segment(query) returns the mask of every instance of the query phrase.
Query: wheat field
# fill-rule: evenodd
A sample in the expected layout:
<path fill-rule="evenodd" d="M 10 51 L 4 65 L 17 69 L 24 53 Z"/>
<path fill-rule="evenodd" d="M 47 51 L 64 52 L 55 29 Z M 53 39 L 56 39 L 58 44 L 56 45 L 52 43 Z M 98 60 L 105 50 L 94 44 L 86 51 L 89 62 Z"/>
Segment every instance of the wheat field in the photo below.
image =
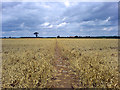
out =
<path fill-rule="evenodd" d="M 2 42 L 2 87 L 5 88 L 52 88 L 59 87 L 60 82 L 62 83 L 66 82 L 66 79 L 61 79 L 61 77 L 65 78 L 65 75 L 57 76 L 58 74 L 62 74 L 64 73 L 67 77 L 67 75 L 72 78 L 68 78 L 71 79 L 69 84 L 74 88 L 119 88 L 118 79 L 118 73 L 119 75 L 118 68 L 118 40 L 116 39 L 43 39 L 36 38 L 32 39 L 3 39 Z M 63 64 L 60 65 L 62 66 L 69 67 L 69 70 L 67 67 L 66 71 L 67 73 L 62 72 L 58 73 L 59 69 L 57 65 L 54 64 L 59 62 L 58 58 L 58 54 L 60 54 L 59 57 L 64 57 L 64 59 L 62 59 Z M 63 85 L 70 86 L 67 84 L 62 84 L 63 88 L 66 87 Z"/>

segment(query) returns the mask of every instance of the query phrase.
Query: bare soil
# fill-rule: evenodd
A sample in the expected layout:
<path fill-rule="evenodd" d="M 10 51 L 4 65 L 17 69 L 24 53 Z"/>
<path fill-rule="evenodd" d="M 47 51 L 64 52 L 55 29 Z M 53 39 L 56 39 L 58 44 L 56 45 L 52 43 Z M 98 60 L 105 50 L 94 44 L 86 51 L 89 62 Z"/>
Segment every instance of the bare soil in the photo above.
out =
<path fill-rule="evenodd" d="M 57 41 L 56 39 L 55 52 L 55 60 L 54 65 L 56 69 L 56 71 L 57 71 L 55 75 L 57 75 L 53 78 L 52 87 L 55 88 L 72 88 L 70 89 L 74 88 L 73 86 L 73 82 L 76 81 L 72 79 L 75 78 L 75 75 L 72 75 L 71 72 L 72 71 L 70 67 L 69 68 L 70 63 L 69 65 L 69 59 L 62 54 L 61 51 L 60 47 L 59 46 Z"/>

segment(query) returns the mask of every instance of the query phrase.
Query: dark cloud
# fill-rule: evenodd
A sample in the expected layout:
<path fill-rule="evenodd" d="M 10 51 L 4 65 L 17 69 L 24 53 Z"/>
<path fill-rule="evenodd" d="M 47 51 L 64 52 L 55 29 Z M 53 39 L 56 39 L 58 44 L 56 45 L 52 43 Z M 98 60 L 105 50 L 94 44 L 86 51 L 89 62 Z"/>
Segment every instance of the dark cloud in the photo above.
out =
<path fill-rule="evenodd" d="M 98 3 L 89 2 L 91 3 L 86 2 L 88 3 L 80 3 L 76 6 L 70 8 L 64 12 L 64 15 L 69 17 L 70 18 L 69 21 L 73 21 L 77 22 L 78 20 L 78 22 L 85 21 L 89 21 L 98 19 L 99 20 L 104 20 L 109 17 L 112 17 L 112 20 L 117 20 L 118 10 L 117 3 L 112 3 L 114 2 L 108 3 L 109 2 L 101 3 L 96 2 Z"/>
<path fill-rule="evenodd" d="M 33 36 L 33 32 L 38 31 L 40 36 L 54 36 L 59 35 L 63 36 L 80 35 L 117 35 L 118 12 L 118 4 L 114 2 L 108 3 L 109 2 L 104 3 L 98 2 L 85 3 L 81 2 L 72 3 L 66 2 L 65 3 L 61 2 L 36 2 L 23 2 L 19 3 L 15 2 L 6 2 L 2 3 L 2 24 L 3 36 Z M 25 33 L 23 35 L 23 32 L 27 32 Z"/>
<path fill-rule="evenodd" d="M 19 2 L 13 2 L 15 3 L 11 2 L 7 3 L 9 2 L 2 2 L 2 6 L 3 10 L 5 8 L 12 8 L 16 6 L 17 5 L 22 4 Z"/>

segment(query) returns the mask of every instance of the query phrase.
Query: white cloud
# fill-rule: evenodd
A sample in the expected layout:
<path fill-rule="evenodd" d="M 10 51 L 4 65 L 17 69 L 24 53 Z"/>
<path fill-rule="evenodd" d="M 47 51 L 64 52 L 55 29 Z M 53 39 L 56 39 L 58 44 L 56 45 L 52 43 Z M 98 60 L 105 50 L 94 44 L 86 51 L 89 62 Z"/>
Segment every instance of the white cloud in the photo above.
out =
<path fill-rule="evenodd" d="M 65 1 L 64 4 L 66 7 L 69 7 L 70 5 L 69 1 Z"/>
<path fill-rule="evenodd" d="M 114 30 L 114 27 L 108 27 L 106 28 L 107 27 L 103 28 L 103 31 L 110 31 Z"/>
<path fill-rule="evenodd" d="M 68 23 L 64 22 L 58 25 L 57 26 L 57 27 L 61 27 L 66 25 Z"/>
<path fill-rule="evenodd" d="M 11 31 L 13 33 L 17 31 Z"/>
<path fill-rule="evenodd" d="M 51 23 L 48 22 L 46 22 L 41 25 L 42 26 L 47 26 Z"/>
<path fill-rule="evenodd" d="M 96 24 L 95 21 L 84 21 L 79 24 L 81 25 L 95 25 Z"/>
<path fill-rule="evenodd" d="M 61 20 L 64 21 L 66 20 L 66 17 L 65 17 Z"/>
<path fill-rule="evenodd" d="M 102 29 L 106 31 L 107 29 L 108 28 L 104 28 Z"/>
<path fill-rule="evenodd" d="M 67 8 L 73 6 L 77 5 L 79 3 L 77 2 L 71 2 L 67 0 L 64 2 L 64 4 Z"/>
<path fill-rule="evenodd" d="M 112 17 L 108 17 L 105 21 L 106 22 L 108 22 L 111 18 Z"/>

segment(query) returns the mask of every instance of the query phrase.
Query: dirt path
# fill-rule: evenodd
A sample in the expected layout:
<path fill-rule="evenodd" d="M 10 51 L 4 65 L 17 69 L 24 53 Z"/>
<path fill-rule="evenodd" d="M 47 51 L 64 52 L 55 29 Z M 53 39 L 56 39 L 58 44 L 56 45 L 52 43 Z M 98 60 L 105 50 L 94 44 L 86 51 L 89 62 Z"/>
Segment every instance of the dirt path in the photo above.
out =
<path fill-rule="evenodd" d="M 53 85 L 54 88 L 73 88 L 72 81 L 73 83 L 73 80 L 70 74 L 71 70 L 69 66 L 69 61 L 67 57 L 64 57 L 64 55 L 62 55 L 60 48 L 56 39 L 55 52 L 55 60 L 54 64 L 57 71 L 56 73 L 56 77 L 54 78 Z"/>

